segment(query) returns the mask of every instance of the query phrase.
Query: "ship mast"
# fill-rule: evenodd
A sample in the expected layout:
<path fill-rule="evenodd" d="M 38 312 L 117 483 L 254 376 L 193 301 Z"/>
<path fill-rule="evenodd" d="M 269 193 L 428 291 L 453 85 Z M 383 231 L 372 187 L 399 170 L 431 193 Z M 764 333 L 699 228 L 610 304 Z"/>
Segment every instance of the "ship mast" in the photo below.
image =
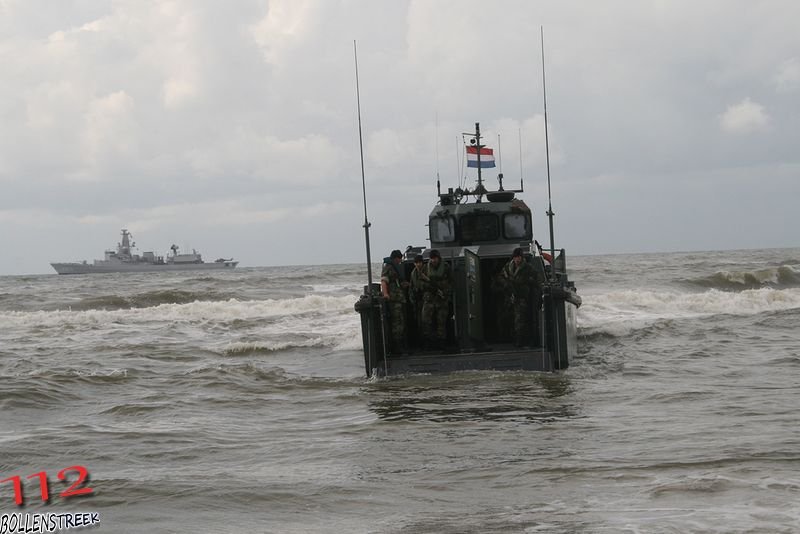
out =
<path fill-rule="evenodd" d="M 477 150 L 477 162 L 478 184 L 472 193 L 477 196 L 476 202 L 480 204 L 482 197 L 486 192 L 482 182 L 481 163 L 481 150 L 485 145 L 480 144 L 480 127 L 478 122 L 476 122 L 473 143 Z"/>

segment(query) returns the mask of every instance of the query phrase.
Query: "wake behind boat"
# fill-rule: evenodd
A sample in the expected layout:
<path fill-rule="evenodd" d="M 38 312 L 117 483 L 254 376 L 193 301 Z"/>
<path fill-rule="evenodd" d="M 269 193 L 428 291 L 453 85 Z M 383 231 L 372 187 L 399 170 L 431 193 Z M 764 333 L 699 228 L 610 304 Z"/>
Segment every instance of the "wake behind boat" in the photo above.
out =
<path fill-rule="evenodd" d="M 91 264 L 86 261 L 80 262 L 50 263 L 58 274 L 86 274 L 136 272 L 151 272 L 197 270 L 209 270 L 234 269 L 239 262 L 232 259 L 221 258 L 209 263 L 203 261 L 201 254 L 194 250 L 190 253 L 181 254 L 178 247 L 173 244 L 170 248 L 171 253 L 166 256 L 159 256 L 152 252 L 144 252 L 140 255 L 132 253 L 132 249 L 137 246 L 131 242 L 132 235 L 126 229 L 122 229 L 122 242 L 118 243 L 116 251 L 106 249 L 104 260 L 94 260 Z"/>

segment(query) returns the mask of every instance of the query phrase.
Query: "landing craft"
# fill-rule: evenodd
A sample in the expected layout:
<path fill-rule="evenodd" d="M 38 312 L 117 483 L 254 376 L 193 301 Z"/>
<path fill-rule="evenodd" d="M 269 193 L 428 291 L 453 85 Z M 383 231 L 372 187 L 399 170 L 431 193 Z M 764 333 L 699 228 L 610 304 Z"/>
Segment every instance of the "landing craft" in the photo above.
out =
<path fill-rule="evenodd" d="M 408 247 L 397 268 L 400 279 L 408 281 L 414 268 L 413 259 L 419 255 L 429 262 L 433 249 L 450 266 L 453 285 L 448 291 L 445 337 L 432 346 L 423 336 L 419 309 L 407 305 L 402 308 L 406 325 L 401 340 L 391 333 L 390 307 L 382 296 L 380 284 L 373 284 L 367 209 L 356 43 L 354 50 L 358 118 L 368 282 L 354 309 L 360 314 L 366 376 L 370 377 L 417 372 L 448 372 L 460 370 L 530 370 L 551 372 L 566 369 L 577 350 L 577 308 L 582 304 L 574 284 L 568 279 L 565 249 L 555 250 L 552 201 L 551 196 L 543 33 L 542 29 L 542 71 L 548 192 L 548 211 L 550 242 L 549 254 L 544 252 L 534 238 L 531 210 L 516 194 L 522 192 L 522 179 L 519 190 L 504 190 L 502 182 L 502 173 L 498 174 L 499 190 L 489 191 L 483 186 L 482 169 L 494 167 L 493 152 L 482 143 L 478 122 L 466 148 L 468 165 L 477 169 L 477 185 L 473 190 L 457 188 L 442 194 L 437 177 L 438 202 L 429 215 L 429 247 Z M 529 288 L 527 297 L 518 301 L 528 303 L 525 328 L 508 327 L 515 315 L 507 313 L 511 302 L 506 292 L 499 291 L 496 283 L 506 264 L 518 248 L 540 282 Z M 526 333 L 521 339 L 518 331 Z"/>
<path fill-rule="evenodd" d="M 420 255 L 429 262 L 431 250 L 439 250 L 442 260 L 450 264 L 453 284 L 446 324 L 446 340 L 443 346 L 429 347 L 420 333 L 418 311 L 408 305 L 404 309 L 406 326 L 404 343 L 393 343 L 386 303 L 377 283 L 367 286 L 354 307 L 360 315 L 366 374 L 382 376 L 412 372 L 445 372 L 474 369 L 555 371 L 566 369 L 577 350 L 576 311 L 582 302 L 568 276 L 565 250 L 544 252 L 534 239 L 531 210 L 524 201 L 515 196 L 523 190 L 503 190 L 501 173 L 498 191 L 489 191 L 484 187 L 481 172 L 492 152 L 481 144 L 480 128 L 478 123 L 466 152 L 473 154 L 478 172 L 477 186 L 471 190 L 457 188 L 438 194 L 439 200 L 428 217 L 430 247 L 408 247 L 399 266 L 402 279 L 410 280 L 415 256 Z M 528 300 L 529 334 L 521 343 L 514 337 L 507 296 L 497 289 L 495 282 L 516 248 L 523 250 L 523 261 L 530 263 L 541 281 L 541 301 L 532 295 Z"/>

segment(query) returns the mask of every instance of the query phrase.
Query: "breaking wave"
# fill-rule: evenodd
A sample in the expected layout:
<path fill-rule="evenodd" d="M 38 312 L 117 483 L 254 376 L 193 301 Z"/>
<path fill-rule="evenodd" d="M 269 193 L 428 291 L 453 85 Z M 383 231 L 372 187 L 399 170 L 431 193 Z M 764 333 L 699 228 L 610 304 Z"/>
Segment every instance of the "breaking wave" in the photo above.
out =
<path fill-rule="evenodd" d="M 236 299 L 217 301 L 194 301 L 181 304 L 168 303 L 144 308 L 134 308 L 40 311 L 11 311 L 0 313 L 0 324 L 29 332 L 34 329 L 38 335 L 60 336 L 68 341 L 83 332 L 90 333 L 109 331 L 121 332 L 125 339 L 134 339 L 136 344 L 148 339 L 144 333 L 163 328 L 197 339 L 202 347 L 227 356 L 274 352 L 298 348 L 328 347 L 337 350 L 357 350 L 361 346 L 359 318 L 353 307 L 357 296 L 309 295 L 297 298 L 240 301 Z M 49 329 L 55 333 L 46 334 Z"/>
<path fill-rule="evenodd" d="M 320 335 L 305 339 L 291 340 L 280 339 L 251 342 L 237 341 L 229 344 L 223 348 L 222 353 L 228 356 L 239 356 L 257 354 L 266 354 L 296 349 L 329 347 L 338 350 L 361 350 L 361 344 L 360 333 L 353 330 L 347 335 L 341 331 L 324 333 Z"/>
<path fill-rule="evenodd" d="M 177 290 L 161 290 L 126 296 L 116 295 L 107 295 L 82 299 L 68 307 L 74 310 L 114 310 L 136 308 L 147 308 L 167 304 L 183 304 L 198 301 L 206 301 L 225 300 L 228 296 L 212 292 L 201 292 Z"/>
<path fill-rule="evenodd" d="M 719 315 L 752 315 L 800 308 L 800 288 L 778 290 L 770 288 L 748 289 L 736 292 L 713 289 L 700 293 L 686 293 L 663 291 L 639 290 L 629 290 L 584 296 L 583 304 L 578 311 L 578 324 L 583 335 L 601 335 L 623 336 L 634 330 L 648 327 L 659 321 L 668 320 L 682 320 Z"/>
<path fill-rule="evenodd" d="M 356 316 L 353 307 L 358 297 L 352 295 L 339 297 L 319 295 L 309 295 L 299 298 L 241 301 L 233 298 L 220 301 L 201 301 L 196 299 L 188 303 L 165 303 L 146 308 L 116 309 L 106 310 L 102 309 L 41 311 L 28 312 L 12 311 L 0 313 L 0 319 L 11 324 L 36 324 L 42 326 L 56 326 L 69 323 L 76 325 L 118 321 L 133 323 L 143 321 L 228 321 L 311 314 L 338 313 L 351 313 Z"/>
<path fill-rule="evenodd" d="M 800 287 L 800 272 L 788 265 L 780 265 L 780 266 L 754 270 L 742 271 L 719 271 L 709 276 L 696 279 L 686 280 L 691 285 L 711 289 L 717 289 L 725 291 L 734 291 L 763 288 L 767 287 L 775 289 L 780 289 Z"/>

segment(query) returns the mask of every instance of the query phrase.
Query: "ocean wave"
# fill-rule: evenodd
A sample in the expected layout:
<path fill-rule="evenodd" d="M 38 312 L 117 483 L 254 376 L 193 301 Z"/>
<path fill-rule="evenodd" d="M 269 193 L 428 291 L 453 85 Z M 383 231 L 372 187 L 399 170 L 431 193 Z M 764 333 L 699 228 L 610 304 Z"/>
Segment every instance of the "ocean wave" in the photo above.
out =
<path fill-rule="evenodd" d="M 247 320 L 288 317 L 296 318 L 304 316 L 313 317 L 341 314 L 351 314 L 357 321 L 357 315 L 353 309 L 357 296 L 340 296 L 308 295 L 298 298 L 242 301 L 235 299 L 219 301 L 195 301 L 179 304 L 170 303 L 144 308 L 69 310 L 41 311 L 12 311 L 0 313 L 0 321 L 9 326 L 28 326 L 49 327 L 72 326 L 92 326 L 110 323 L 130 324 L 160 322 L 231 322 L 239 320 Z"/>
<path fill-rule="evenodd" d="M 287 350 L 301 348 L 324 347 L 334 342 L 336 338 L 325 339 L 322 337 L 314 337 L 316 338 L 294 341 L 285 341 L 281 340 L 271 341 L 247 342 L 233 342 L 224 347 L 222 351 L 224 355 L 232 356 L 258 354 L 259 353 L 272 353 Z"/>
<path fill-rule="evenodd" d="M 360 324 L 357 317 L 345 316 L 316 322 L 312 325 L 305 322 L 292 325 L 285 325 L 276 324 L 268 325 L 261 329 L 257 340 L 242 340 L 229 342 L 218 350 L 223 356 L 241 356 L 257 354 L 269 354 L 297 349 L 326 348 L 333 351 L 362 350 L 362 343 L 360 329 Z"/>
<path fill-rule="evenodd" d="M 292 373 L 279 366 L 268 366 L 252 362 L 230 363 L 206 365 L 190 370 L 182 377 L 175 379 L 178 383 L 185 381 L 195 388 L 199 385 L 213 389 L 219 386 L 230 386 L 241 388 L 240 391 L 252 391 L 261 395 L 264 391 L 265 383 L 269 383 L 272 388 L 298 388 L 328 391 L 332 386 L 353 385 L 360 386 L 363 382 L 360 376 L 356 378 L 309 376 Z"/>
<path fill-rule="evenodd" d="M 121 404 L 115 405 L 107 409 L 100 412 L 101 415 L 130 416 L 142 416 L 168 408 L 172 406 L 172 404 L 167 402 L 156 404 L 149 404 L 137 403 Z"/>
<path fill-rule="evenodd" d="M 305 285 L 304 288 L 314 293 L 334 293 L 338 292 L 357 293 L 362 292 L 365 284 L 353 283 L 348 284 L 323 284 Z"/>
<path fill-rule="evenodd" d="M 293 350 L 334 352 L 341 351 L 356 351 L 361 349 L 360 319 L 353 308 L 356 296 L 308 295 L 304 297 L 256 301 L 241 301 L 235 300 L 204 302 L 196 301 L 184 304 L 164 304 L 152 307 L 110 310 L 13 311 L 0 313 L 0 324 L 4 324 L 4 332 L 0 333 L 0 344 L 5 338 L 11 342 L 15 351 L 39 350 L 42 339 L 60 339 L 60 344 L 56 351 L 63 354 L 96 351 L 124 359 L 132 355 L 171 361 L 177 360 L 194 361 L 200 353 L 215 354 L 226 358 L 263 357 Z"/>
<path fill-rule="evenodd" d="M 584 296 L 582 306 L 578 311 L 578 324 L 583 335 L 597 336 L 599 331 L 612 336 L 624 336 L 637 329 L 647 328 L 660 321 L 669 320 L 682 320 L 719 315 L 752 315 L 800 308 L 800 288 L 777 290 L 769 288 L 762 288 L 733 292 L 713 289 L 700 293 L 685 293 L 665 291 L 631 290 L 613 292 Z"/>
<path fill-rule="evenodd" d="M 137 372 L 122 368 L 94 369 L 90 370 L 73 368 L 71 369 L 34 369 L 27 371 L 7 371 L 3 374 L 7 378 L 15 378 L 29 380 L 33 380 L 37 383 L 50 383 L 56 385 L 66 385 L 78 383 L 98 385 L 110 385 L 122 383 L 133 377 L 138 376 Z"/>
<path fill-rule="evenodd" d="M 650 491 L 653 496 L 660 496 L 672 493 L 680 494 L 693 493 L 701 493 L 704 495 L 718 493 L 723 493 L 729 491 L 736 486 L 735 482 L 724 477 L 716 476 L 701 476 L 697 477 L 683 477 L 675 481 L 663 482 L 659 484 Z"/>
<path fill-rule="evenodd" d="M 736 291 L 769 287 L 775 289 L 780 289 L 800 287 L 800 272 L 789 265 L 784 264 L 777 266 L 754 270 L 736 271 L 729 271 L 725 270 L 719 271 L 709 276 L 684 281 L 691 285 L 711 289 L 716 289 L 728 291 Z"/>
<path fill-rule="evenodd" d="M 207 301 L 224 300 L 232 297 L 206 291 L 187 291 L 171 289 L 167 290 L 153 291 L 137 294 L 124 296 L 120 295 L 106 295 L 82 299 L 76 303 L 69 304 L 69 308 L 75 310 L 110 310 L 136 308 L 146 308 L 158 306 L 164 304 L 183 304 L 198 301 Z"/>

